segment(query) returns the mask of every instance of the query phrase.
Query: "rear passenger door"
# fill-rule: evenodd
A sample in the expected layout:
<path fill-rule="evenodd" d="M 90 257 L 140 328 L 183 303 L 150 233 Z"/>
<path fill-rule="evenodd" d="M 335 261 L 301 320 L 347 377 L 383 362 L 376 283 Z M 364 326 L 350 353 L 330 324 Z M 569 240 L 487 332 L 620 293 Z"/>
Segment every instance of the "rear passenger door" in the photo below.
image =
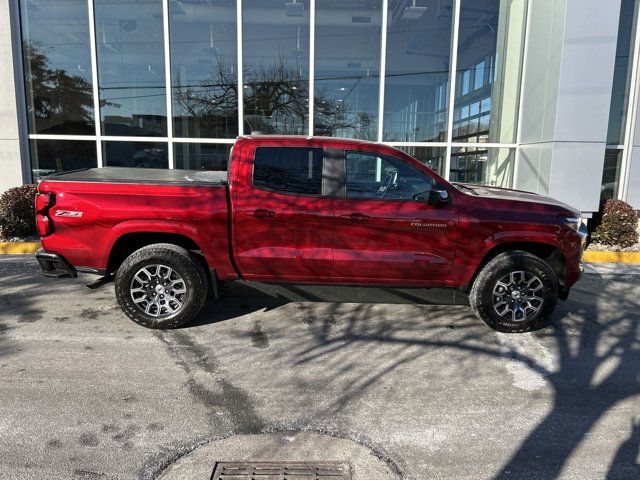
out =
<path fill-rule="evenodd" d="M 236 188 L 234 207 L 234 251 L 237 264 L 244 278 L 257 280 L 306 281 L 322 281 L 330 278 L 333 260 L 332 249 L 333 222 L 331 212 L 331 199 L 327 194 L 329 186 L 323 181 L 324 149 L 305 146 L 252 145 L 246 143 L 241 156 L 249 155 L 254 161 L 243 161 L 247 168 L 243 175 L 244 181 L 239 182 Z"/>

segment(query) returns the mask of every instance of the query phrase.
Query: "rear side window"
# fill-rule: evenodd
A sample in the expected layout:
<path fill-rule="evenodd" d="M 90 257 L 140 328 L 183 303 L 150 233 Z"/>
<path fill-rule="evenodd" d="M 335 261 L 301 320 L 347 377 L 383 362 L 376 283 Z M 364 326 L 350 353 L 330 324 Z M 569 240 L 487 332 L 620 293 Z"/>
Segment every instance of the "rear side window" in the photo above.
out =
<path fill-rule="evenodd" d="M 283 193 L 309 195 L 322 195 L 322 149 L 287 147 L 258 147 L 255 152 L 253 176 L 254 187 Z"/>

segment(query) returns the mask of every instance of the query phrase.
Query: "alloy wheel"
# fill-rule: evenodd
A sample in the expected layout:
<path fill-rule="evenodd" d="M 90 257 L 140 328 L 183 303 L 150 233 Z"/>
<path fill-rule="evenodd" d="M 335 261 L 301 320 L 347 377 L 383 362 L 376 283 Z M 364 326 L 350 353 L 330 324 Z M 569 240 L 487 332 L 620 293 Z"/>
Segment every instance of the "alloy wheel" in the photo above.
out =
<path fill-rule="evenodd" d="M 155 317 L 161 317 L 176 314 L 183 306 L 187 291 L 185 282 L 178 272 L 165 265 L 155 264 L 140 268 L 133 277 L 130 287 L 130 295 L 137 308 L 146 314 Z"/>
<path fill-rule="evenodd" d="M 525 321 L 540 310 L 545 300 L 541 296 L 544 285 L 541 279 L 537 276 L 529 272 L 523 271 L 514 271 L 505 275 L 498 280 L 494 286 L 492 294 L 493 308 L 498 315 L 513 322 L 521 322 Z"/>

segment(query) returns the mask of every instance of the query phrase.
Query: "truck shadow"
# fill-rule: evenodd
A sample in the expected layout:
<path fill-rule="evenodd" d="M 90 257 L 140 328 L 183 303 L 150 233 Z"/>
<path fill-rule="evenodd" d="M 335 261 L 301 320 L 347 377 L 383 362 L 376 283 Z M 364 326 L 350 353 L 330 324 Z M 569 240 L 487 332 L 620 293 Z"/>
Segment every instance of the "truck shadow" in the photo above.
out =
<path fill-rule="evenodd" d="M 439 289 L 353 286 L 319 285 L 294 285 L 268 284 L 256 282 L 239 281 L 225 283 L 217 300 L 209 298 L 199 315 L 185 328 L 201 326 L 226 320 L 258 311 L 270 311 L 291 302 L 319 302 L 342 303 L 380 304 L 439 305 L 453 305 L 468 306 L 468 300 L 465 294 L 454 289 Z"/>

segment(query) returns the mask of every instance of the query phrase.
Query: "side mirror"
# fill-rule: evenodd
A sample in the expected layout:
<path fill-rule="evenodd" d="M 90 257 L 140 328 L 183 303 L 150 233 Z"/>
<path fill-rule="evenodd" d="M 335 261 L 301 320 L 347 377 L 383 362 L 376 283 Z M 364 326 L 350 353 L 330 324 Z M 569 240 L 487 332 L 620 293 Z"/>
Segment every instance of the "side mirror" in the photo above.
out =
<path fill-rule="evenodd" d="M 428 204 L 436 207 L 440 207 L 449 204 L 451 200 L 450 196 L 447 190 L 432 189 L 429 193 Z"/>

